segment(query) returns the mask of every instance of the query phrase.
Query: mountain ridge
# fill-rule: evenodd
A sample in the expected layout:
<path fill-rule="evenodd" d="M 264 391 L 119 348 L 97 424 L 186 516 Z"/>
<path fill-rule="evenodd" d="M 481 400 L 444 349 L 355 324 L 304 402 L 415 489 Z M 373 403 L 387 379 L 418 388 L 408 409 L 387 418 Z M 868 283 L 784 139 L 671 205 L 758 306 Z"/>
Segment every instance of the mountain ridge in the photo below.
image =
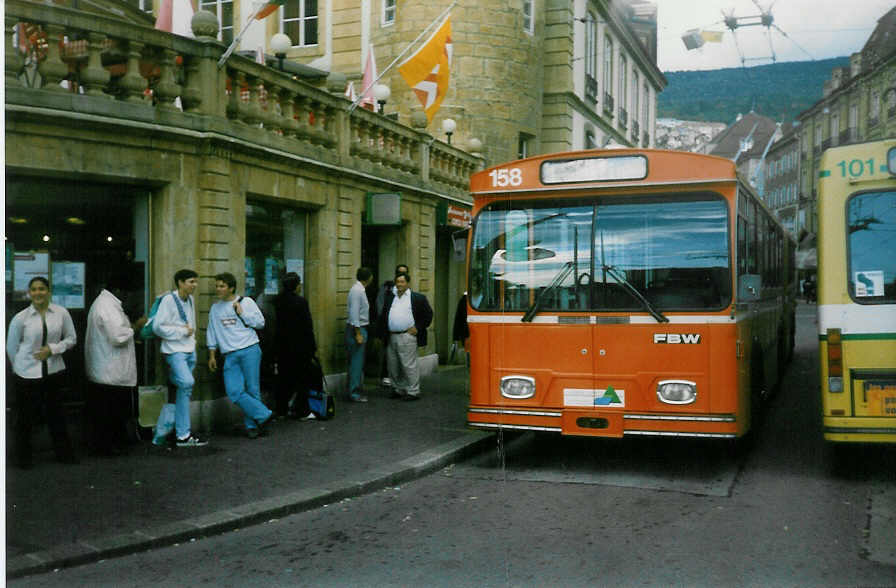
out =
<path fill-rule="evenodd" d="M 669 84 L 657 97 L 657 118 L 669 118 L 732 124 L 739 113 L 754 111 L 778 122 L 791 122 L 823 97 L 824 82 L 830 79 L 833 68 L 849 66 L 849 56 L 821 60 L 785 62 L 755 66 L 696 71 L 676 71 L 664 72 Z"/>

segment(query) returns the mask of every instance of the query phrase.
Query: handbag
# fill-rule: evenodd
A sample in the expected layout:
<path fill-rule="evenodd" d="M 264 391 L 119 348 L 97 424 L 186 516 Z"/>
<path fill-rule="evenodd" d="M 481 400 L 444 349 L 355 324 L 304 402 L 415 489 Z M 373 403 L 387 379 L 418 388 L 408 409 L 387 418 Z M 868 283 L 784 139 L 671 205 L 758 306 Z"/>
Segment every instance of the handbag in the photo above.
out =
<path fill-rule="evenodd" d="M 142 427 L 146 428 L 156 426 L 160 414 L 163 406 L 167 402 L 168 396 L 168 385 L 138 386 L 138 424 Z"/>
<path fill-rule="evenodd" d="M 311 412 L 320 420 L 329 420 L 335 416 L 335 400 L 333 396 L 326 391 L 325 380 L 322 368 L 317 358 L 312 358 L 309 364 L 309 376 L 308 380 L 309 384 L 308 401 Z"/>

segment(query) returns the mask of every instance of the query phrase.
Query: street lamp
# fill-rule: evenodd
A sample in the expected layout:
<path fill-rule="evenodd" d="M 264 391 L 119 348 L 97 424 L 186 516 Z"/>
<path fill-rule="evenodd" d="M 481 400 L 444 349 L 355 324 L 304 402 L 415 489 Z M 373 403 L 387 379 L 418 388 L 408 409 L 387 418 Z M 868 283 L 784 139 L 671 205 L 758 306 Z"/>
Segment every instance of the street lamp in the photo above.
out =
<path fill-rule="evenodd" d="M 271 49 L 278 60 L 279 68 L 282 73 L 283 69 L 283 62 L 286 56 L 287 51 L 292 48 L 292 41 L 285 33 L 277 33 L 271 37 L 270 44 Z"/>
<path fill-rule="evenodd" d="M 447 142 L 450 146 L 451 142 L 451 136 L 456 129 L 456 121 L 450 118 L 447 118 L 442 121 L 442 131 L 446 134 L 447 138 Z"/>
<path fill-rule="evenodd" d="M 375 99 L 379 105 L 379 110 L 380 114 L 384 114 L 385 105 L 391 94 L 390 88 L 384 84 L 375 84 L 372 90 Z"/>

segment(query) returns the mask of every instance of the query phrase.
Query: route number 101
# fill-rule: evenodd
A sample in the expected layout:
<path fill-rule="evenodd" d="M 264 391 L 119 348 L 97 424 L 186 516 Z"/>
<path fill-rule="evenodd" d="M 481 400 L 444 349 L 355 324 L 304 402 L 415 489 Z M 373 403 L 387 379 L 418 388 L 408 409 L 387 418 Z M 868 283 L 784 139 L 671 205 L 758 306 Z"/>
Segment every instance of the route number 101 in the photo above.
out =
<path fill-rule="evenodd" d="M 493 187 L 521 186 L 522 182 L 522 170 L 519 168 L 504 168 L 492 170 L 489 174 L 491 178 Z"/>
<path fill-rule="evenodd" d="M 854 159 L 848 162 L 844 161 L 841 161 L 836 164 L 840 169 L 841 173 L 841 177 L 847 177 L 847 173 L 851 177 L 858 177 L 866 174 L 873 175 L 875 174 L 875 162 L 873 158 L 863 161 L 858 159 Z"/>

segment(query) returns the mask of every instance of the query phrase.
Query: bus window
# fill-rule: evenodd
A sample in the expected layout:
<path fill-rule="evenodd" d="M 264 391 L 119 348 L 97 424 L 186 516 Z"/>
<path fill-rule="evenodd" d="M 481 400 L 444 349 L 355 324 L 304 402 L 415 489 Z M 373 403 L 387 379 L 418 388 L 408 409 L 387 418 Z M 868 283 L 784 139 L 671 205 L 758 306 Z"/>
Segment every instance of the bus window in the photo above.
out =
<path fill-rule="evenodd" d="M 896 258 L 892 254 L 896 245 L 896 190 L 884 192 L 866 192 L 852 197 L 847 204 L 848 263 L 847 274 L 849 293 L 856 302 L 862 304 L 896 303 Z"/>
<path fill-rule="evenodd" d="M 591 256 L 590 243 L 593 208 L 589 206 L 558 206 L 554 203 L 521 208 L 505 205 L 486 208 L 477 218 L 475 237 L 471 252 L 471 305 L 479 310 L 526 310 L 538 296 L 553 284 L 546 298 L 539 302 L 542 309 L 573 310 L 586 308 L 589 304 L 587 297 L 587 284 L 591 270 Z"/>
<path fill-rule="evenodd" d="M 659 309 L 716 309 L 727 305 L 730 295 L 730 278 L 727 205 L 724 200 L 708 195 L 702 199 L 664 195 L 657 198 L 644 198 L 633 202 L 631 198 L 602 200 L 598 206 L 595 227 L 595 275 L 593 280 L 594 304 L 598 310 L 636 310 L 642 304 L 618 282 L 626 280 Z"/>

